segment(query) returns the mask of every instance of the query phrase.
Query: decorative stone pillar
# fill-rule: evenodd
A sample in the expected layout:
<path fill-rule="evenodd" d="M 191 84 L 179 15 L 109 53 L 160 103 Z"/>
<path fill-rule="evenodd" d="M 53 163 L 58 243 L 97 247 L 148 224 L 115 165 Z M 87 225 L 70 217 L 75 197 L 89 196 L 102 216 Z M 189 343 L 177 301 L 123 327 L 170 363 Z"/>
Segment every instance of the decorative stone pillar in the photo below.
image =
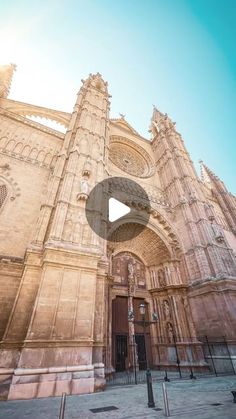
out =
<path fill-rule="evenodd" d="M 133 299 L 135 292 L 135 286 L 134 267 L 132 263 L 130 263 L 132 262 L 128 263 L 128 316 L 129 338 L 129 361 L 128 359 L 129 364 L 128 367 L 132 369 L 134 368 L 138 369 L 137 345 L 136 346 L 135 337 L 135 333 L 134 314 Z"/>

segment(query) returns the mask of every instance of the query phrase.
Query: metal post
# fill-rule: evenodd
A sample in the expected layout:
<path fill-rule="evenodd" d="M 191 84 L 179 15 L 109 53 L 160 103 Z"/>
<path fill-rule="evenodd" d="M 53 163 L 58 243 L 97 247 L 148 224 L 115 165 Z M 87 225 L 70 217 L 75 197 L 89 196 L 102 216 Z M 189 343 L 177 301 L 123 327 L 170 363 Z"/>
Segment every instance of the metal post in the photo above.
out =
<path fill-rule="evenodd" d="M 66 393 L 63 393 L 62 395 L 60 408 L 59 419 L 64 419 L 65 408 L 66 400 Z"/>
<path fill-rule="evenodd" d="M 136 363 L 136 348 L 135 335 L 133 335 L 133 355 L 134 361 L 133 359 L 134 365 L 134 369 L 135 383 L 137 386 L 137 378 Z"/>
<path fill-rule="evenodd" d="M 146 374 L 147 385 L 148 399 L 148 407 L 153 408 L 155 407 L 154 397 L 153 395 L 152 380 L 151 373 L 150 369 L 147 369 Z"/>
<path fill-rule="evenodd" d="M 180 361 L 178 356 L 178 352 L 176 342 L 175 334 L 173 334 L 173 338 L 175 347 L 176 357 L 177 366 L 179 373 L 180 378 L 182 379 L 182 375 L 180 365 Z"/>
<path fill-rule="evenodd" d="M 186 347 L 186 352 L 188 360 L 190 367 L 189 366 L 190 370 L 190 379 L 196 379 L 196 376 L 194 376 L 192 367 L 191 363 L 193 358 L 191 355 L 191 360 L 188 353 L 187 349 Z M 190 346 L 191 352 L 192 355 L 192 349 Z M 192 340 L 191 336 L 190 339 Z"/>
<path fill-rule="evenodd" d="M 213 369 L 216 376 L 217 376 L 217 372 L 215 366 L 214 360 L 213 359 L 211 350 L 207 336 L 207 335 L 205 336 L 206 340 L 208 349 L 212 363 Z"/>
<path fill-rule="evenodd" d="M 226 346 L 227 352 L 231 363 L 232 369 L 234 374 L 236 374 L 236 372 L 234 366 L 233 360 L 232 360 L 230 351 L 228 345 L 227 341 L 225 336 L 223 336 L 224 342 Z"/>
<path fill-rule="evenodd" d="M 153 394 L 152 381 L 151 372 L 149 366 L 149 361 L 147 352 L 146 341 L 146 327 L 145 314 L 144 314 L 142 319 L 143 323 L 144 338 L 146 355 L 146 378 L 147 384 L 148 402 L 148 407 L 153 408 L 155 407 L 154 397 Z"/>
<path fill-rule="evenodd" d="M 190 366 L 190 379 L 196 379 L 196 376 L 194 376 L 192 368 L 192 366 Z"/>
<path fill-rule="evenodd" d="M 170 382 L 170 378 L 169 380 L 167 373 L 167 370 L 165 370 L 165 374 L 164 379 L 165 382 Z"/>
<path fill-rule="evenodd" d="M 168 399 L 167 392 L 166 388 L 165 383 L 162 383 L 163 396 L 164 404 L 165 416 L 170 417 L 170 413 Z"/>

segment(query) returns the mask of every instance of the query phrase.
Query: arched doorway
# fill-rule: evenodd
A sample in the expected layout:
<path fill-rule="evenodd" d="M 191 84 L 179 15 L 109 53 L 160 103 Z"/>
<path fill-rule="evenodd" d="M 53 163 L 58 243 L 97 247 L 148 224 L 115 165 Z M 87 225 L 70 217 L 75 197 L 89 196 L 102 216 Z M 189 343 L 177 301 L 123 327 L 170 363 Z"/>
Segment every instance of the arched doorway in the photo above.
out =
<path fill-rule="evenodd" d="M 126 370 L 134 366 L 141 369 L 145 367 L 145 362 L 147 357 L 154 368 L 175 368 L 179 361 L 185 368 L 189 365 L 201 368 L 205 366 L 201 343 L 196 338 L 196 333 L 188 300 L 187 293 L 188 287 L 185 260 L 181 253 L 179 242 L 169 226 L 161 219 L 160 225 L 151 219 L 148 226 L 140 230 L 140 234 L 133 238 L 132 230 L 140 229 L 138 220 L 123 222 L 113 233 L 108 247 L 109 269 L 107 295 L 106 344 L 104 358 L 107 376 L 112 372 Z M 145 300 L 147 308 L 146 312 L 150 320 L 154 311 L 158 316 L 158 321 L 149 327 L 146 339 L 143 335 L 143 330 L 127 319 L 131 310 L 136 320 L 139 320 L 139 304 Z"/>
<path fill-rule="evenodd" d="M 120 288 L 120 295 L 116 295 L 112 302 L 112 363 L 116 371 L 123 371 L 132 368 L 135 362 L 140 370 L 146 369 L 147 355 L 150 362 L 152 355 L 151 350 L 150 331 L 144 334 L 142 326 L 133 323 L 129 321 L 130 312 L 136 320 L 140 319 L 139 305 L 144 302 L 147 296 L 146 272 L 146 268 L 143 262 L 135 255 L 129 252 L 121 252 L 114 256 L 112 263 L 112 275 L 114 279 L 114 284 L 118 289 L 118 293 Z M 147 304 L 147 320 L 149 316 L 149 304 Z"/>
<path fill-rule="evenodd" d="M 156 309 L 155 302 L 150 292 L 155 286 L 154 279 L 151 274 L 151 268 L 168 263 L 171 259 L 171 254 L 163 239 L 150 228 L 146 227 L 135 238 L 125 241 L 123 236 L 132 237 L 130 231 L 139 229 L 139 224 L 129 222 L 120 226 L 117 230 L 113 232 L 113 240 L 110 244 L 110 272 L 111 282 L 109 290 L 110 300 L 111 300 L 108 315 L 108 333 L 110 337 L 108 340 L 108 355 L 107 360 L 109 366 L 109 357 L 112 371 L 121 371 L 132 369 L 135 363 L 137 368 L 141 370 L 146 368 L 146 364 L 147 356 L 150 364 L 156 363 L 156 356 L 155 339 L 158 333 L 158 325 L 152 326 L 146 330 L 145 337 L 143 327 L 129 320 L 129 313 L 132 312 L 136 321 L 142 320 L 139 308 L 140 304 L 145 302 L 146 306 L 146 319 L 148 320 Z"/>

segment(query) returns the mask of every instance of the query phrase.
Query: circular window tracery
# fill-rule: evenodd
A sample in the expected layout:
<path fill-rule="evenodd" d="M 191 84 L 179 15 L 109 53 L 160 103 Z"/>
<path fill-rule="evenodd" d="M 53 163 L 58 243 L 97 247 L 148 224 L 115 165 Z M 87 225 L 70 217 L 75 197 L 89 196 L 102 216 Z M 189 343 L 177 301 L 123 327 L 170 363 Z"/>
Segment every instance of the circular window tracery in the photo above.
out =
<path fill-rule="evenodd" d="M 123 137 L 113 136 L 110 141 L 110 152 L 109 156 L 112 163 L 125 172 L 133 176 L 138 177 L 144 178 L 152 176 L 154 172 L 154 165 L 148 153 L 143 148 L 129 140 Z"/>

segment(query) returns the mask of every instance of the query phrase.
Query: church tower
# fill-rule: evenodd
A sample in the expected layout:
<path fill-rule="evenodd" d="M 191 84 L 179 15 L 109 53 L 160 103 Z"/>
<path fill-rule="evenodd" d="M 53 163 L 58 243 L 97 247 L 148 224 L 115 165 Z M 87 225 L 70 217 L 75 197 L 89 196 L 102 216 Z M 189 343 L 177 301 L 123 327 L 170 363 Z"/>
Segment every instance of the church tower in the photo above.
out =
<path fill-rule="evenodd" d="M 104 384 L 104 366 L 102 362 L 103 345 L 104 293 L 107 266 L 106 257 L 106 243 L 95 234 L 88 225 L 84 209 L 89 192 L 98 181 L 106 177 L 105 165 L 108 155 L 109 105 L 109 96 L 106 85 L 99 72 L 85 80 L 79 92 L 64 140 L 51 173 L 45 198 L 41 207 L 33 239 L 26 253 L 24 271 L 17 298 L 3 338 L 3 345 L 10 368 L 18 368 L 19 374 L 11 387 L 9 398 L 18 398 L 30 387 L 30 397 L 61 394 L 61 386 L 71 393 L 90 392 Z M 31 374 L 37 377 L 34 383 L 26 384 L 24 378 L 25 374 Z M 19 355 L 18 349 L 7 349 L 12 341 L 23 347 Z M 96 203 L 99 212 L 103 204 L 98 199 Z M 22 379 L 20 371 L 25 371 Z"/>
<path fill-rule="evenodd" d="M 173 221 L 181 235 L 184 252 L 182 257 L 186 267 L 187 281 L 189 285 L 188 295 L 198 334 L 203 335 L 208 334 L 214 336 L 219 336 L 222 329 L 228 337 L 234 336 L 234 320 L 231 309 L 231 299 L 226 297 L 223 301 L 219 299 L 219 291 L 223 286 L 231 292 L 233 284 L 232 280 L 236 275 L 235 255 L 222 224 L 214 214 L 214 209 L 203 185 L 197 174 L 180 134 L 176 130 L 175 125 L 167 115 L 160 112 L 154 107 L 151 130 L 153 136 L 152 145 L 155 155 L 157 170 L 159 174 L 163 192 L 170 203 L 173 211 Z M 235 202 L 222 183 L 211 174 L 204 165 L 204 169 L 213 181 L 213 193 L 223 211 L 227 228 L 234 232 Z M 205 293 L 205 297 L 199 301 L 197 295 L 200 291 Z M 204 318 L 208 319 L 207 330 L 204 326 Z M 218 309 L 213 308 L 218 304 Z M 227 312 L 232 313 L 227 316 Z"/>

